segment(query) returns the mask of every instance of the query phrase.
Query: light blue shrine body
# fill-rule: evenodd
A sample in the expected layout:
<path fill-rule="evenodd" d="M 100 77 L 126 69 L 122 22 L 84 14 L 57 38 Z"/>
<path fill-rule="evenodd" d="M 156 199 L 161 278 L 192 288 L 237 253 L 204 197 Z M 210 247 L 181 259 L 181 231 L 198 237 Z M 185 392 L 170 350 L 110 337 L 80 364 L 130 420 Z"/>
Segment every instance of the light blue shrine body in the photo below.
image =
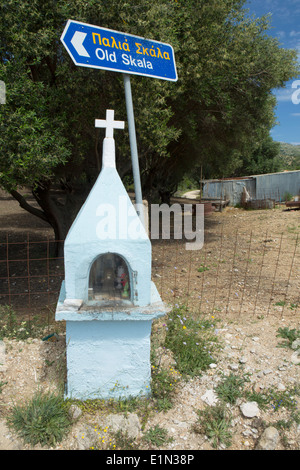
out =
<path fill-rule="evenodd" d="M 70 299 L 81 299 L 87 302 L 88 296 L 89 271 L 93 261 L 102 253 L 115 253 L 130 261 L 131 270 L 141 274 L 138 285 L 138 305 L 146 305 L 150 304 L 151 282 L 151 243 L 126 191 L 115 168 L 103 168 L 85 203 L 79 213 L 67 236 L 65 243 L 65 270 L 67 274 L 65 278 L 65 285 L 66 297 Z M 110 226 L 115 227 L 116 238 L 99 239 L 97 228 L 104 218 L 96 215 L 102 209 L 106 209 L 114 208 L 116 218 L 115 223 L 112 219 Z M 133 215 L 128 216 L 128 228 L 136 226 L 141 235 L 139 239 L 133 240 L 126 236 L 126 231 L 119 227 L 119 211 L 126 207 L 129 213 L 131 206 Z M 108 225 L 103 224 L 103 228 L 107 229 Z M 124 218 L 124 214 L 120 214 Z"/>
<path fill-rule="evenodd" d="M 66 339 L 67 371 L 66 398 L 83 399 L 104 398 L 104 399 L 145 395 L 150 393 L 151 366 L 150 361 L 150 341 L 152 321 L 166 314 L 168 309 L 163 303 L 155 286 L 151 279 L 151 243 L 142 223 L 138 216 L 114 165 L 114 139 L 104 139 L 103 154 L 103 168 L 86 201 L 77 216 L 67 236 L 64 247 L 65 271 L 65 279 L 62 285 L 56 311 L 56 321 L 66 321 Z M 111 302 L 105 305 L 100 302 L 90 301 L 88 295 L 90 268 L 99 256 L 108 253 L 114 253 L 126 261 L 132 290 L 130 302 Z M 107 206 L 117 216 L 113 224 L 106 224 L 104 210 Z M 110 236 L 105 236 L 110 226 Z M 125 209 L 129 215 L 124 218 Z M 108 149 L 108 159 L 104 159 Z M 126 230 L 126 223 L 131 235 Z"/>

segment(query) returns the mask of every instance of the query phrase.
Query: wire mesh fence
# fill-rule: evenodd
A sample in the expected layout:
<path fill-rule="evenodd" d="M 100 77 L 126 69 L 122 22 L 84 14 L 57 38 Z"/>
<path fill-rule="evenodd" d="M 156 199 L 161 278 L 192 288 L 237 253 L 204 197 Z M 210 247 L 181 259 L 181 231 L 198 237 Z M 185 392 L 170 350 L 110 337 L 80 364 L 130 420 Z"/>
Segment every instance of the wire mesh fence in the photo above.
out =
<path fill-rule="evenodd" d="M 253 232 L 241 233 L 237 230 L 228 234 L 221 226 L 205 239 L 203 248 L 198 251 L 186 251 L 184 240 L 152 240 L 152 277 L 163 300 L 172 305 L 186 304 L 196 313 L 224 316 L 269 315 L 300 317 L 300 250 L 299 235 L 291 231 L 276 235 L 268 233 Z M 55 255 L 56 242 L 52 239 L 32 241 L 28 234 L 23 241 L 11 241 L 9 235 L 0 244 L 0 307 L 8 305 L 17 313 L 29 316 L 39 315 L 46 311 L 51 312 L 50 316 L 53 322 L 55 309 L 64 275 L 64 257 Z"/>
<path fill-rule="evenodd" d="M 61 282 L 64 277 L 64 262 L 63 257 L 53 255 L 57 242 L 49 239 L 41 241 L 31 240 L 28 234 L 23 241 L 10 241 L 8 234 L 5 241 L 0 242 L 0 305 L 10 305 L 17 311 L 24 313 L 27 311 L 35 312 L 42 308 L 53 305 L 56 301 L 60 288 Z"/>
<path fill-rule="evenodd" d="M 178 243 L 175 248 L 175 264 L 168 263 L 168 245 L 159 247 L 159 260 L 156 266 L 154 261 L 155 274 L 161 295 L 168 301 L 175 303 L 183 302 L 195 310 L 202 313 L 239 316 L 246 315 L 255 315 L 300 316 L 300 301 L 299 290 L 300 272 L 299 239 L 298 235 L 292 237 L 281 234 L 274 237 L 267 233 L 263 234 L 255 234 L 251 232 L 247 235 L 236 232 L 229 237 L 221 233 L 216 236 L 212 244 L 208 243 L 197 253 L 191 252 L 187 253 Z"/>

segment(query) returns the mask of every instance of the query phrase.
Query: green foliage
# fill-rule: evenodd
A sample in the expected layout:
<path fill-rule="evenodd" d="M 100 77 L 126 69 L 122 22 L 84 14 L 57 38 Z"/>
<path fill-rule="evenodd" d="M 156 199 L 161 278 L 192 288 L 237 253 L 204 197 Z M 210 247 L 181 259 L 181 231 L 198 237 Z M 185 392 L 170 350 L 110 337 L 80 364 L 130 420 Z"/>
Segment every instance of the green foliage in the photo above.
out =
<path fill-rule="evenodd" d="M 283 168 L 281 169 L 288 170 L 300 170 L 300 145 L 295 145 L 284 143 L 280 143 L 280 154 L 283 164 Z"/>
<path fill-rule="evenodd" d="M 188 310 L 184 307 L 175 307 L 169 315 L 166 325 L 166 333 L 165 346 L 172 351 L 176 364 L 176 368 L 182 375 L 191 376 L 199 375 L 209 367 L 209 365 L 215 361 L 212 355 L 217 350 L 217 339 L 212 330 L 214 327 L 213 321 L 209 323 L 210 328 L 207 328 L 207 322 L 203 323 L 193 320 L 188 314 Z"/>
<path fill-rule="evenodd" d="M 257 174 L 271 173 L 281 171 L 283 166 L 283 162 L 280 153 L 280 144 L 276 142 L 269 136 L 268 136 L 253 147 L 253 151 L 249 153 L 242 157 L 242 161 L 241 166 L 238 167 L 234 173 L 235 176 L 241 176 Z"/>
<path fill-rule="evenodd" d="M 37 392 L 29 403 L 24 405 L 14 405 L 12 412 L 8 419 L 8 424 L 18 435 L 24 442 L 33 446 L 39 444 L 43 446 L 51 446 L 55 445 L 63 439 L 69 431 L 70 425 L 70 421 L 68 415 L 68 410 L 63 398 L 56 396 L 52 393 L 42 394 L 41 392 Z"/>
<path fill-rule="evenodd" d="M 17 65 L 11 62 L 0 64 L 0 77 L 7 85 L 7 103 L 0 108 L 0 149 L 0 185 L 8 190 L 16 189 L 18 185 L 34 186 L 42 179 L 47 179 L 54 176 L 54 171 L 58 165 L 63 165 L 70 156 L 70 147 L 67 140 L 62 134 L 63 116 L 59 114 L 55 115 L 51 110 L 45 84 L 41 82 L 35 83 L 26 75 L 26 65 L 20 61 Z"/>
<path fill-rule="evenodd" d="M 243 389 L 246 379 L 247 378 L 242 378 L 236 375 L 231 373 L 229 376 L 225 377 L 223 381 L 216 387 L 216 392 L 219 398 L 225 402 L 230 404 L 234 404 L 238 398 L 243 397 Z"/>
<path fill-rule="evenodd" d="M 197 270 L 199 272 L 203 272 L 209 270 L 209 267 L 206 266 L 202 264 Z"/>
<path fill-rule="evenodd" d="M 135 439 L 129 436 L 128 433 L 121 430 L 120 430 L 115 433 L 114 432 L 113 441 L 114 442 L 113 449 L 116 450 L 138 450 L 139 446 Z"/>
<path fill-rule="evenodd" d="M 300 330 L 292 329 L 291 329 L 287 327 L 281 327 L 276 331 L 278 332 L 277 337 L 282 337 L 285 341 L 279 344 L 280 347 L 288 347 L 290 348 L 292 344 L 296 339 L 300 338 Z"/>
<path fill-rule="evenodd" d="M 286 390 L 282 391 L 271 388 L 268 391 L 268 400 L 270 405 L 275 412 L 282 408 L 289 410 L 294 412 L 297 408 L 297 403 L 296 396 L 300 394 L 300 390 L 299 385 Z"/>
<path fill-rule="evenodd" d="M 9 305 L 2 305 L 0 308 L 0 340 L 4 338 L 14 338 L 18 340 L 25 340 L 30 337 L 32 338 L 37 337 L 41 338 L 47 325 L 45 318 L 41 315 L 40 315 L 29 320 L 24 320 L 23 318 L 19 318 L 13 308 Z"/>
<path fill-rule="evenodd" d="M 246 390 L 245 393 L 245 397 L 246 397 L 248 401 L 253 401 L 257 403 L 258 407 L 262 410 L 266 410 L 269 406 L 269 397 L 264 393 L 258 392 L 254 390 Z"/>
<path fill-rule="evenodd" d="M 0 381 L 0 395 L 2 392 L 2 388 L 9 382 L 6 382 Z"/>
<path fill-rule="evenodd" d="M 152 397 L 155 406 L 158 411 L 166 411 L 173 407 L 173 400 L 175 389 L 176 383 L 180 380 L 180 376 L 177 371 L 172 368 L 166 369 L 162 367 L 156 365 L 152 365 L 151 387 Z"/>
<path fill-rule="evenodd" d="M 223 404 L 219 404 L 214 406 L 207 406 L 202 410 L 198 410 L 198 420 L 193 429 L 197 432 L 204 433 L 211 440 L 213 448 L 216 448 L 222 444 L 229 448 L 231 443 L 232 435 L 230 430 L 231 420 L 231 415 L 229 410 Z"/>
<path fill-rule="evenodd" d="M 214 320 L 204 319 L 197 321 L 192 318 L 186 306 L 175 306 L 172 311 L 168 314 L 168 318 L 163 325 L 163 338 L 159 347 L 156 344 L 156 351 L 152 353 L 152 367 L 151 396 L 154 405 L 159 411 L 170 409 L 173 405 L 174 392 L 177 384 L 184 377 L 200 375 L 205 371 L 214 360 L 212 354 L 216 352 L 219 347 L 218 341 L 214 331 Z M 162 357 L 166 352 L 172 356 L 176 365 L 167 368 L 162 366 Z"/>
<path fill-rule="evenodd" d="M 293 199 L 293 195 L 287 191 L 286 191 L 283 196 L 283 200 L 286 201 L 291 201 Z"/>
<path fill-rule="evenodd" d="M 231 374 L 225 377 L 224 380 L 219 383 L 215 389 L 216 393 L 223 404 L 229 403 L 232 406 L 238 398 L 244 398 L 250 401 L 255 401 L 259 407 L 264 410 L 270 408 L 276 411 L 280 410 L 282 407 L 295 413 L 297 406 L 297 402 L 296 397 L 299 396 L 300 390 L 298 385 L 282 391 L 272 387 L 266 389 L 261 393 L 251 389 L 245 388 L 245 384 L 249 381 L 247 375 L 240 376 L 240 375 Z"/>
<path fill-rule="evenodd" d="M 294 423 L 299 424 L 299 413 L 297 403 L 300 392 L 298 384 L 285 390 L 279 390 L 273 387 L 266 389 L 262 392 L 258 392 L 253 389 L 246 388 L 245 385 L 249 381 L 247 375 L 236 375 L 231 373 L 229 376 L 225 376 L 223 380 L 214 388 L 219 400 L 216 406 L 207 406 L 202 410 L 198 410 L 198 414 L 199 418 L 194 427 L 194 431 L 206 434 L 209 439 L 211 439 L 214 448 L 222 444 L 226 446 L 230 446 L 231 440 L 231 433 L 230 429 L 231 423 L 231 416 L 228 405 L 234 405 L 238 399 L 245 399 L 248 401 L 255 401 L 260 409 L 266 411 L 272 409 L 275 413 L 284 410 L 286 416 L 288 412 L 288 419 L 284 421 L 282 420 L 278 421 L 276 427 L 283 429 L 290 428 Z"/>
<path fill-rule="evenodd" d="M 171 440 L 168 436 L 168 432 L 165 428 L 161 428 L 159 425 L 155 425 L 155 426 L 144 433 L 143 439 L 144 441 L 153 445 L 157 447 L 159 447 L 166 443 L 171 441 Z"/>
<path fill-rule="evenodd" d="M 5 306 L 0 306 L 0 339 L 7 338 L 16 338 L 20 340 L 24 340 L 30 337 L 32 333 L 31 322 L 27 321 L 18 320 L 17 316 L 15 312 L 12 307 L 8 305 L 3 305 Z"/>

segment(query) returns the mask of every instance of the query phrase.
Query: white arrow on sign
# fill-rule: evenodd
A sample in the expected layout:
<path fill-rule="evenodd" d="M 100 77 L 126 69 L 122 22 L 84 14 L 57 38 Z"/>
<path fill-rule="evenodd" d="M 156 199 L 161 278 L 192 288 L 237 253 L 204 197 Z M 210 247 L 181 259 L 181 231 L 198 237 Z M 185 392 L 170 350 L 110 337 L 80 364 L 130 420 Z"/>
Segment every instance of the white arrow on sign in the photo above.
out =
<path fill-rule="evenodd" d="M 87 34 L 82 32 L 76 31 L 73 36 L 71 43 L 79 55 L 87 57 L 91 57 L 90 56 L 85 48 L 84 49 L 83 43 Z"/>

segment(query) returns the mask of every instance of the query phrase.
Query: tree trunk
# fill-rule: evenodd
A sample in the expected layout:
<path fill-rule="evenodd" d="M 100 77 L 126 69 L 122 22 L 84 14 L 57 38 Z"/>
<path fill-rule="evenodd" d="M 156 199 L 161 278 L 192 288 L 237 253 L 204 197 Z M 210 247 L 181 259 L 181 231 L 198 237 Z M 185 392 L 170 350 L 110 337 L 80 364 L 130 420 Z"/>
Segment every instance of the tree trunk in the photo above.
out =
<path fill-rule="evenodd" d="M 46 216 L 48 222 L 52 227 L 54 231 L 56 243 L 56 256 L 60 257 L 63 256 L 63 251 L 64 241 L 71 226 L 80 208 L 84 201 L 85 197 L 81 194 L 78 195 L 68 190 L 55 189 L 48 185 L 44 186 L 40 185 L 33 192 L 33 194 Z"/>
<path fill-rule="evenodd" d="M 49 223 L 52 228 L 53 228 L 56 242 L 54 256 L 59 257 L 63 257 L 63 251 L 64 241 L 71 226 L 79 210 L 85 199 L 85 194 L 81 193 L 78 195 L 67 190 L 57 189 L 52 188 L 50 183 L 41 184 L 31 192 L 41 208 L 39 209 L 31 206 L 21 194 L 15 190 L 10 191 L 11 195 L 19 202 L 20 206 L 32 214 Z"/>

